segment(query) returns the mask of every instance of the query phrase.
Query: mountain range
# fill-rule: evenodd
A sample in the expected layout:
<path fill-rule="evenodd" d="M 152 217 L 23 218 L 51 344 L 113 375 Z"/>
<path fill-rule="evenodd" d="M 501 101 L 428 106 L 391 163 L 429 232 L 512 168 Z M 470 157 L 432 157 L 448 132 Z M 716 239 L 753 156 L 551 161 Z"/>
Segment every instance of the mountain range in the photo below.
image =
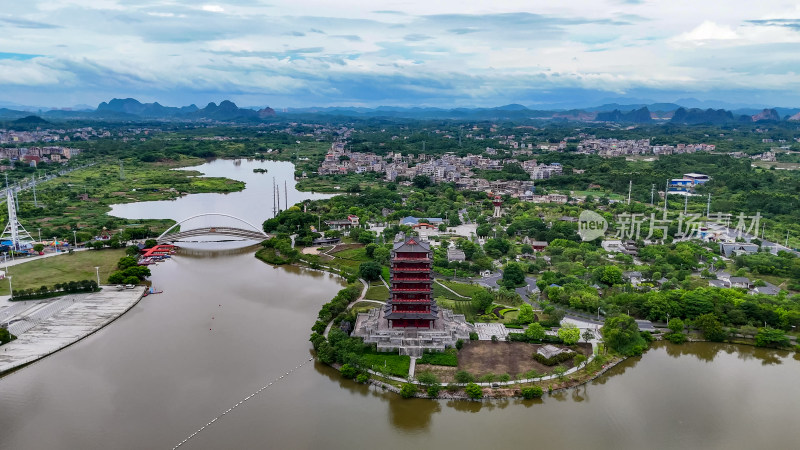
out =
<path fill-rule="evenodd" d="M 452 108 L 379 106 L 375 108 L 355 107 L 318 107 L 285 109 L 279 113 L 268 107 L 242 108 L 227 99 L 217 104 L 212 102 L 202 108 L 193 104 L 181 107 L 164 106 L 158 103 L 143 103 L 133 98 L 115 99 L 101 103 L 94 109 L 71 110 L 55 109 L 37 113 L 40 118 L 53 121 L 76 120 L 135 121 L 149 120 L 169 121 L 261 122 L 273 120 L 277 117 L 295 117 L 299 119 L 323 116 L 349 118 L 371 118 L 477 120 L 513 120 L 536 119 L 563 121 L 607 122 L 641 124 L 654 123 L 714 124 L 752 122 L 800 121 L 800 108 L 740 109 L 736 110 L 691 108 L 675 103 L 625 104 L 611 103 L 593 107 L 569 110 L 555 110 L 533 109 L 520 104 L 511 104 L 490 108 Z M 30 111 L 0 107 L 0 120 L 15 120 L 32 116 Z"/>

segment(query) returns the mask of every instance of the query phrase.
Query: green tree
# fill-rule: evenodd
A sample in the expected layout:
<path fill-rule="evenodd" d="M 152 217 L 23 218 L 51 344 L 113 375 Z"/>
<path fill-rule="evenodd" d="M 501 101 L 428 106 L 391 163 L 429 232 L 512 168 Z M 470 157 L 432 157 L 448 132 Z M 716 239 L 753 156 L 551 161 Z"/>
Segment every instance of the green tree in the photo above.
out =
<path fill-rule="evenodd" d="M 530 304 L 524 303 L 519 307 L 519 314 L 518 312 L 517 322 L 521 324 L 527 324 L 532 323 L 535 319 L 535 315 Z"/>
<path fill-rule="evenodd" d="M 138 246 L 134 245 L 127 246 L 125 251 L 127 256 L 135 257 L 139 255 L 139 250 Z"/>
<path fill-rule="evenodd" d="M 413 397 L 417 394 L 418 390 L 417 386 L 412 383 L 404 383 L 401 388 L 400 395 L 404 398 L 409 398 Z"/>
<path fill-rule="evenodd" d="M 470 398 L 475 399 L 479 399 L 483 397 L 483 389 L 478 385 L 474 383 L 469 383 L 465 388 L 465 392 Z"/>
<path fill-rule="evenodd" d="M 562 339 L 566 345 L 571 345 L 577 343 L 580 338 L 580 330 L 575 324 L 567 322 L 558 330 L 558 337 Z"/>
<path fill-rule="evenodd" d="M 358 373 L 358 371 L 356 368 L 349 364 L 344 364 L 341 368 L 340 372 L 344 378 L 352 379 L 355 378 Z"/>
<path fill-rule="evenodd" d="M 647 344 L 640 334 L 637 324 L 633 318 L 625 314 L 621 314 L 616 316 L 607 318 L 601 330 L 606 345 L 612 350 L 624 355 L 632 356 L 641 354 L 646 348 Z"/>
<path fill-rule="evenodd" d="M 11 333 L 5 328 L 0 328 L 0 345 L 2 345 L 12 341 L 16 339 L 16 336 Z"/>
<path fill-rule="evenodd" d="M 713 314 L 709 313 L 698 316 L 694 321 L 694 325 L 702 331 L 705 339 L 716 342 L 720 342 L 726 339 L 726 334 L 722 326 L 722 324 Z"/>
<path fill-rule="evenodd" d="M 375 251 L 378 247 L 378 245 L 374 243 L 370 243 L 365 246 L 365 252 L 366 256 L 370 258 L 374 258 L 374 253 Z"/>
<path fill-rule="evenodd" d="M 38 253 L 41 253 L 44 249 L 44 245 L 39 243 L 33 246 L 34 251 Z"/>
<path fill-rule="evenodd" d="M 668 326 L 668 328 L 674 333 L 682 333 L 684 329 L 685 324 L 684 323 L 680 318 L 673 318 L 669 321 Z"/>
<path fill-rule="evenodd" d="M 622 275 L 622 271 L 619 267 L 609 265 L 596 268 L 594 272 L 595 279 L 599 282 L 604 284 L 610 286 L 621 284 L 623 280 Z"/>
<path fill-rule="evenodd" d="M 117 267 L 121 270 L 124 270 L 128 268 L 137 266 L 138 262 L 136 258 L 131 256 L 127 256 L 122 258 L 118 261 Z"/>
<path fill-rule="evenodd" d="M 382 269 L 381 265 L 376 262 L 372 261 L 367 261 L 360 264 L 359 269 L 359 275 L 363 278 L 368 281 L 373 281 L 377 280 L 381 277 Z"/>
<path fill-rule="evenodd" d="M 525 284 L 525 275 L 522 269 L 519 264 L 515 263 L 509 263 L 505 268 L 503 272 L 502 284 L 511 289 Z"/>
<path fill-rule="evenodd" d="M 525 336 L 531 339 L 540 341 L 545 338 L 546 334 L 544 327 L 540 323 L 536 322 L 529 325 L 525 332 Z"/>
<path fill-rule="evenodd" d="M 530 399 L 541 398 L 543 394 L 543 389 L 539 386 L 533 386 L 527 387 L 521 389 L 522 396 L 526 399 Z"/>
<path fill-rule="evenodd" d="M 590 329 L 586 329 L 582 334 L 582 336 L 585 342 L 588 342 L 596 337 L 594 333 Z"/>
<path fill-rule="evenodd" d="M 559 365 L 560 366 L 556 366 L 553 370 L 553 373 L 556 375 L 559 380 L 563 380 L 564 377 L 567 370 L 567 368 L 563 366 Z"/>
<path fill-rule="evenodd" d="M 494 297 L 491 293 L 484 289 L 481 289 L 475 293 L 472 297 L 472 304 L 474 308 L 480 311 L 484 311 L 491 306 L 494 300 Z"/>
<path fill-rule="evenodd" d="M 789 338 L 785 334 L 783 330 L 766 327 L 764 328 L 760 328 L 755 336 L 755 342 L 757 346 L 764 347 L 785 347 L 789 346 L 790 342 Z"/>
<path fill-rule="evenodd" d="M 375 249 L 373 255 L 373 259 L 378 263 L 382 265 L 388 263 L 390 255 L 390 250 L 384 247 L 379 247 Z"/>
<path fill-rule="evenodd" d="M 457 383 L 470 383 L 474 381 L 474 376 L 468 372 L 463 370 L 462 370 L 455 372 L 454 378 Z"/>
<path fill-rule="evenodd" d="M 411 180 L 414 186 L 421 189 L 425 189 L 433 184 L 431 178 L 425 175 L 417 175 Z"/>

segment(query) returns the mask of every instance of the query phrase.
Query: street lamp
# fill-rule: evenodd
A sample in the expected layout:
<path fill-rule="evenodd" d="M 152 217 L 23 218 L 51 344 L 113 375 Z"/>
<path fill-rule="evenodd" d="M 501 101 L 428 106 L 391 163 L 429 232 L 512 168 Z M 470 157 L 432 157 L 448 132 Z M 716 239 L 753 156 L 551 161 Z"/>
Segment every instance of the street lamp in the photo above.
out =
<path fill-rule="evenodd" d="M 75 248 L 77 248 L 76 231 L 77 230 L 73 230 L 74 240 L 74 244 Z"/>
<path fill-rule="evenodd" d="M 99 288 L 100 283 L 99 272 L 99 266 L 95 266 L 97 279 L 97 284 Z"/>
<path fill-rule="evenodd" d="M 9 283 L 9 285 L 10 295 L 13 300 L 13 290 L 11 281 L 12 277 L 11 276 L 7 276 Z"/>
<path fill-rule="evenodd" d="M 42 242 L 41 235 L 41 228 L 36 229 L 38 230 L 38 235 L 40 244 Z"/>

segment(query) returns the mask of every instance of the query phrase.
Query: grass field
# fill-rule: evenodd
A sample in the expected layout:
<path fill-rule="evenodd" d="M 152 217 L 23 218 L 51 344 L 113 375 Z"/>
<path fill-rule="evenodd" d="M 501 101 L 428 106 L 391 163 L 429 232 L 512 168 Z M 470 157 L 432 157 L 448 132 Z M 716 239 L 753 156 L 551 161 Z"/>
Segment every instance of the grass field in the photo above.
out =
<path fill-rule="evenodd" d="M 471 297 L 484 288 L 480 286 L 472 284 L 461 283 L 443 280 L 438 280 L 443 284 L 459 294 L 466 297 Z"/>
<path fill-rule="evenodd" d="M 25 289 L 38 288 L 43 285 L 50 286 L 59 283 L 89 279 L 96 280 L 96 273 L 94 267 L 99 266 L 101 284 L 106 283 L 109 275 L 116 270 L 116 264 L 125 253 L 124 249 L 114 250 L 109 249 L 97 251 L 90 250 L 31 260 L 30 262 L 10 267 L 7 274 L 12 276 L 13 289 Z M 9 281 L 2 281 L 0 285 L 0 295 L 9 295 Z"/>
<path fill-rule="evenodd" d="M 389 289 L 384 286 L 380 281 L 372 283 L 366 293 L 365 298 L 373 300 L 386 301 L 389 299 Z"/>
<path fill-rule="evenodd" d="M 410 356 L 402 356 L 395 353 L 366 353 L 361 356 L 366 367 L 370 368 L 377 371 L 400 377 L 404 377 L 408 376 L 410 364 Z"/>

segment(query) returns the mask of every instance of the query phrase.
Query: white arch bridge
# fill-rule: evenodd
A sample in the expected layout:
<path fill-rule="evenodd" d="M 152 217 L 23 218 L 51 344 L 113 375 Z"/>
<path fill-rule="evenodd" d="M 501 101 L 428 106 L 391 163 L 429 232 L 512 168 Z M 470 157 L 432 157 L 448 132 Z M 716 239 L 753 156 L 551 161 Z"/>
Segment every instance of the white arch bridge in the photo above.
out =
<path fill-rule="evenodd" d="M 270 237 L 259 228 L 245 220 L 229 214 L 219 213 L 204 213 L 189 217 L 178 222 L 169 228 L 156 239 L 159 244 L 186 241 L 196 237 L 215 236 L 224 236 L 232 238 L 238 238 L 261 241 Z M 246 227 L 232 226 L 227 225 L 219 226 L 205 226 L 187 229 L 182 229 L 178 231 L 173 231 L 182 224 L 191 220 L 206 216 L 226 217 L 234 220 L 239 223 L 246 225 Z M 204 242 L 210 242 L 205 239 Z"/>

